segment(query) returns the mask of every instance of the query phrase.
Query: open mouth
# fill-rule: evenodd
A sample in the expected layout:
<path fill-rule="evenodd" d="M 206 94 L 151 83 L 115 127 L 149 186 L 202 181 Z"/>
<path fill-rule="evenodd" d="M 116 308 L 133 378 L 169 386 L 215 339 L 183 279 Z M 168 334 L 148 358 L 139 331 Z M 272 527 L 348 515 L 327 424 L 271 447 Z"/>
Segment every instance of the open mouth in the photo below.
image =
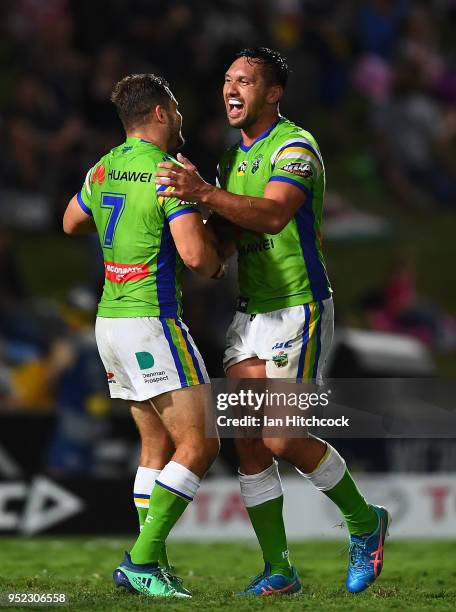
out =
<path fill-rule="evenodd" d="M 233 119 L 240 117 L 242 113 L 244 108 L 244 104 L 240 100 L 233 98 L 229 98 L 228 101 L 228 114 L 230 118 L 235 118 Z"/>

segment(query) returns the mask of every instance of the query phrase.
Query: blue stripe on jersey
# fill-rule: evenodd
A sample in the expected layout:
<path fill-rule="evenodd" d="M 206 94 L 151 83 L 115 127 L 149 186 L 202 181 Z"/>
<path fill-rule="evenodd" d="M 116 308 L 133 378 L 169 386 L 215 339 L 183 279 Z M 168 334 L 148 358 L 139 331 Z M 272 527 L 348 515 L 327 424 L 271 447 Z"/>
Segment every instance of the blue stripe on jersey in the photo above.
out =
<path fill-rule="evenodd" d="M 269 128 L 253 141 L 251 145 L 248 146 L 244 144 L 243 140 L 240 141 L 239 146 L 242 151 L 247 152 L 258 142 L 267 137 L 284 117 L 280 116 L 279 117 L 275 123 Z"/>
<path fill-rule="evenodd" d="M 278 176 L 272 176 L 269 180 L 268 182 L 273 182 L 275 181 L 280 182 L 284 182 L 289 183 L 297 187 L 302 191 L 308 195 L 310 197 L 312 197 L 312 193 L 310 189 L 303 185 L 298 181 L 290 177 Z"/>
<path fill-rule="evenodd" d="M 192 343 L 189 341 L 187 332 L 181 323 L 179 319 L 176 319 L 176 324 L 181 330 L 186 343 L 187 349 L 192 359 L 195 369 L 197 373 L 198 379 L 201 384 L 205 383 L 204 377 L 199 364 L 197 357 L 196 357 Z"/>
<path fill-rule="evenodd" d="M 157 262 L 156 282 L 157 288 L 157 297 L 160 310 L 160 317 L 175 318 L 178 316 L 178 306 L 176 296 L 176 248 L 170 230 L 168 221 L 165 220 L 163 227 Z"/>
<path fill-rule="evenodd" d="M 165 318 L 160 318 L 161 324 L 173 358 L 182 388 L 187 387 L 188 385 L 186 376 L 183 367 L 182 363 L 179 356 L 177 348 L 174 343 L 167 322 Z M 158 479 L 154 482 L 158 483 Z"/>
<path fill-rule="evenodd" d="M 322 168 L 323 168 L 323 163 L 322 165 L 321 157 L 317 150 L 309 144 L 305 142 L 299 141 L 295 141 L 297 142 L 292 142 L 285 145 L 277 152 L 276 157 L 284 150 L 291 147 L 300 147 L 309 150 L 316 157 Z M 274 168 L 276 163 L 275 159 L 272 168 Z"/>
<path fill-rule="evenodd" d="M 133 497 L 138 498 L 145 499 L 149 499 L 150 497 L 150 495 L 141 494 L 133 493 Z"/>
<path fill-rule="evenodd" d="M 316 244 L 316 237 L 314 224 L 315 222 L 311 196 L 310 200 L 300 207 L 297 213 L 294 217 L 296 221 L 302 250 L 307 269 L 310 286 L 313 296 L 313 301 L 318 301 L 329 298 L 328 281 L 324 267 L 318 255 Z"/>
<path fill-rule="evenodd" d="M 302 380 L 304 367 L 306 352 L 308 347 L 309 339 L 309 326 L 311 314 L 310 308 L 308 304 L 303 304 L 304 313 L 304 317 L 305 317 L 302 335 L 302 343 L 300 355 L 298 365 L 297 378 L 296 382 L 302 383 Z"/>
<path fill-rule="evenodd" d="M 321 350 L 321 329 L 322 319 L 324 308 L 323 302 L 318 302 L 319 312 L 319 316 L 316 329 L 317 339 L 317 344 L 315 356 L 314 368 L 312 374 L 312 378 L 316 380 L 318 373 L 318 366 Z"/>
<path fill-rule="evenodd" d="M 160 485 L 162 488 L 166 489 L 175 494 L 187 500 L 188 501 L 193 501 L 193 498 L 167 485 L 166 485 L 158 480 L 156 480 L 156 484 Z"/>
<path fill-rule="evenodd" d="M 172 221 L 171 220 L 184 214 L 193 213 L 197 213 L 201 212 L 196 208 L 192 209 L 188 208 L 183 208 L 177 210 L 173 212 L 168 216 L 167 217 L 168 222 Z"/>
<path fill-rule="evenodd" d="M 86 205 L 83 201 L 82 197 L 81 192 L 78 192 L 77 195 L 77 201 L 82 210 L 87 214 L 91 216 L 93 216 L 93 214 L 91 210 Z"/>

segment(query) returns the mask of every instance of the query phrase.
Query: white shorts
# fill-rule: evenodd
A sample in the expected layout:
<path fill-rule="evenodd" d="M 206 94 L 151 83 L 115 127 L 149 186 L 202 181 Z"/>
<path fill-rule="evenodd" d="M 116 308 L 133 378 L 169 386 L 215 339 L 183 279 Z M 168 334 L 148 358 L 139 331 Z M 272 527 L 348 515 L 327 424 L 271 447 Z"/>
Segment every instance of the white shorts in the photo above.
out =
<path fill-rule="evenodd" d="M 321 382 L 323 369 L 333 337 L 334 321 L 333 299 L 329 298 L 325 300 L 254 315 L 236 312 L 232 322 L 227 332 L 224 365 L 225 371 L 235 364 L 254 356 L 266 361 L 266 377 L 271 378 L 281 378 L 294 379 L 299 382 L 303 380 L 314 380 Z"/>
<path fill-rule="evenodd" d="M 97 317 L 95 329 L 98 349 L 106 371 L 111 397 L 128 400 L 143 401 L 172 390 L 210 382 L 204 362 L 186 326 L 180 319 L 151 317 L 109 318 Z"/>

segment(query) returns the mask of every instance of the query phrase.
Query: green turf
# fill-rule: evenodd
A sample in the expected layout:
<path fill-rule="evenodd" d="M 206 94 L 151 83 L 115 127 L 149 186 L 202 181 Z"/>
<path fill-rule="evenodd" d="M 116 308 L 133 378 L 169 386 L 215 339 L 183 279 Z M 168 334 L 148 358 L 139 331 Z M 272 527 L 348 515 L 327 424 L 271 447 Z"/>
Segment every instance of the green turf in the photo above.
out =
<path fill-rule="evenodd" d="M 242 588 L 248 578 L 259 569 L 259 555 L 254 543 L 171 543 L 170 553 L 179 573 L 194 593 L 192 601 L 153 600 L 116 590 L 111 581 L 111 574 L 130 541 L 116 538 L 53 539 L 47 538 L 23 539 L 0 538 L 0 592 L 63 592 L 68 595 L 71 609 L 100 611 L 141 610 L 153 605 L 155 610 L 258 610 L 262 608 L 296 610 L 403 610 L 456 610 L 456 541 L 448 542 L 423 541 L 419 542 L 394 542 L 386 545 L 384 572 L 376 584 L 361 595 L 350 595 L 344 591 L 346 556 L 341 542 L 315 542 L 293 543 L 291 547 L 292 559 L 300 571 L 304 586 L 303 594 L 292 598 L 242 599 L 234 598 L 233 593 Z"/>

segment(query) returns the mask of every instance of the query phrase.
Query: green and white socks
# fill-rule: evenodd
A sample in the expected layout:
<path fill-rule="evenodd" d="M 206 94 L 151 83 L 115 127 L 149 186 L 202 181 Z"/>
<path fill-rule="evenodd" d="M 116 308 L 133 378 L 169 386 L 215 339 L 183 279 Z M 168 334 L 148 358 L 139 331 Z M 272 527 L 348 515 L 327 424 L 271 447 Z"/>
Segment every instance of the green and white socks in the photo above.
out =
<path fill-rule="evenodd" d="M 151 493 L 155 485 L 155 481 L 158 477 L 162 469 L 149 468 L 144 466 L 139 466 L 135 477 L 133 498 L 138 513 L 139 525 L 141 532 L 148 511 Z"/>
<path fill-rule="evenodd" d="M 305 474 L 298 469 L 297 471 L 334 502 L 341 512 L 345 520 L 350 535 L 362 535 L 374 532 L 378 524 L 378 517 L 372 507 L 368 504 L 356 485 L 348 469 L 344 460 L 334 447 L 326 443 L 327 449 L 325 454 L 314 471 L 309 474 Z"/>
<path fill-rule="evenodd" d="M 148 512 L 151 494 L 155 484 L 155 482 L 162 470 L 140 466 L 139 466 L 135 477 L 133 498 L 138 514 L 140 533 L 142 529 Z M 164 544 L 159 557 L 159 565 L 163 568 L 170 568 L 170 564 L 167 552 L 166 544 Z"/>
<path fill-rule="evenodd" d="M 292 572 L 288 556 L 288 549 L 283 517 L 283 491 L 276 460 L 272 465 L 261 473 L 253 475 L 239 474 L 241 493 L 263 554 L 264 561 L 271 563 L 271 572 L 283 574 L 291 577 Z M 350 535 L 362 535 L 374 532 L 378 525 L 378 516 L 362 495 L 351 476 L 342 457 L 331 445 L 327 444 L 326 452 L 314 471 L 309 474 L 296 470 L 334 502 L 340 510 L 346 522 Z"/>
<path fill-rule="evenodd" d="M 151 491 L 149 505 L 140 534 L 131 551 L 131 558 L 133 563 L 140 564 L 159 562 L 162 567 L 163 552 L 165 548 L 165 541 L 169 533 L 185 510 L 188 504 L 195 496 L 200 484 L 200 478 L 182 465 L 171 460 L 159 474 Z M 135 503 L 138 508 L 139 500 L 146 498 L 135 488 Z M 143 515 L 144 506 L 138 509 L 138 515 L 141 509 L 140 522 Z"/>
<path fill-rule="evenodd" d="M 288 556 L 288 548 L 283 518 L 283 491 L 276 460 L 272 465 L 261 473 L 253 475 L 239 474 L 241 492 L 243 499 L 261 548 L 264 561 L 271 563 L 271 573 L 292 577 L 292 571 Z"/>

